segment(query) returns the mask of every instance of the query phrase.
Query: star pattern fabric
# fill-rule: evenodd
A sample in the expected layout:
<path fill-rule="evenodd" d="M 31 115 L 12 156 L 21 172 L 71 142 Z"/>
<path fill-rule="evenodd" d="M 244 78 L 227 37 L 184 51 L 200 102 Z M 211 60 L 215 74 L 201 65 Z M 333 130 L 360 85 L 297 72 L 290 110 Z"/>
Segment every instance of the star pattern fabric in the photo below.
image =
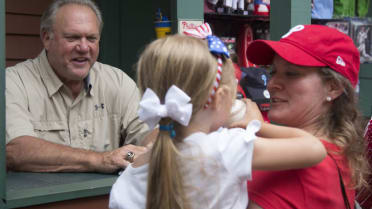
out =
<path fill-rule="evenodd" d="M 207 35 L 208 45 L 211 52 L 212 53 L 216 55 L 225 55 L 228 59 L 230 56 L 226 46 L 224 44 L 219 38 L 215 36 L 209 35 L 208 37 Z"/>

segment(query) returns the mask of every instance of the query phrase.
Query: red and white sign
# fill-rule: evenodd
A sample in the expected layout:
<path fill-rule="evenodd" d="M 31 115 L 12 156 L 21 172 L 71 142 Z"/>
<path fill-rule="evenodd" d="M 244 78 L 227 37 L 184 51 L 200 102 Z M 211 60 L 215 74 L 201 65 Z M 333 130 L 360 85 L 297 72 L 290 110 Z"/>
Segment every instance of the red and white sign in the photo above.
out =
<path fill-rule="evenodd" d="M 183 33 L 183 31 L 187 29 L 193 29 L 203 24 L 203 20 L 179 20 L 178 23 L 178 33 L 184 34 Z"/>

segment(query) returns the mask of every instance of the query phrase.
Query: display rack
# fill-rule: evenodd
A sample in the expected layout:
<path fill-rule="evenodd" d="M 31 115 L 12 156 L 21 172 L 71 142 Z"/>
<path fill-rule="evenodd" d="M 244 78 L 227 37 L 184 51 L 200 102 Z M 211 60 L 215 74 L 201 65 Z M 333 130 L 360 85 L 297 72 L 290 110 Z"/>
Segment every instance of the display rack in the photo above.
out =
<path fill-rule="evenodd" d="M 214 13 L 204 13 L 204 19 L 207 20 L 217 20 L 236 21 L 249 22 L 254 21 L 269 21 L 269 16 L 265 16 L 249 15 L 232 14 Z"/>

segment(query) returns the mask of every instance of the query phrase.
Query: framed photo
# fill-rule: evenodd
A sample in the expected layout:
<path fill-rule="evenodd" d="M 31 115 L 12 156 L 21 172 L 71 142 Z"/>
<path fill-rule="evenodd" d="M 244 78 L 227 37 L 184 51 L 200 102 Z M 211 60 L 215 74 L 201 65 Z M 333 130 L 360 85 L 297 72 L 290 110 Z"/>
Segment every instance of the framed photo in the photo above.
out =
<path fill-rule="evenodd" d="M 347 21 L 330 21 L 325 24 L 325 25 L 329 27 L 334 28 L 347 35 L 350 35 L 350 23 Z"/>
<path fill-rule="evenodd" d="M 368 20 L 364 19 L 362 20 L 354 19 L 352 20 L 351 21 L 351 36 L 360 54 L 360 62 L 363 63 L 372 63 L 372 22 Z"/>
<path fill-rule="evenodd" d="M 318 20 L 313 20 L 312 24 L 318 24 L 325 25 L 329 27 L 334 28 L 345 34 L 350 36 L 351 31 L 350 28 L 350 20 L 346 19 L 316 19 Z"/>

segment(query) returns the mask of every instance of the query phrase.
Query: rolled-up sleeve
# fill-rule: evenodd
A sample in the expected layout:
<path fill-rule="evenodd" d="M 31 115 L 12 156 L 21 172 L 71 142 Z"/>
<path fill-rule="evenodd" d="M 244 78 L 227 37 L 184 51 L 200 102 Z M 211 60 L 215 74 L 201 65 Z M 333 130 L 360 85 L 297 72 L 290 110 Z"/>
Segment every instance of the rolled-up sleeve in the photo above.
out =
<path fill-rule="evenodd" d="M 17 137 L 26 135 L 31 136 L 35 136 L 34 128 L 33 127 L 28 110 L 27 96 L 25 93 L 24 86 L 21 78 L 18 73 L 14 71 L 10 68 L 11 69 L 6 69 L 6 89 L 5 93 L 6 97 L 6 143 L 8 143 L 13 139 Z"/>

